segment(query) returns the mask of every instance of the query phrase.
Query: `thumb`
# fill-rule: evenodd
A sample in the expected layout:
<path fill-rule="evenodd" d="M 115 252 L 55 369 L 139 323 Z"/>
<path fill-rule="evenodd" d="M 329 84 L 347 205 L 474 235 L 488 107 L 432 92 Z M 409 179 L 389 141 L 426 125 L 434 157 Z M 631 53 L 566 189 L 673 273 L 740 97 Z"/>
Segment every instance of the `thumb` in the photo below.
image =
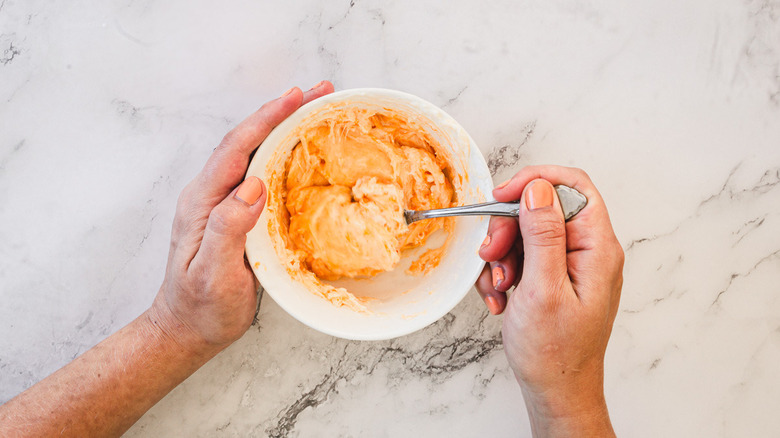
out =
<path fill-rule="evenodd" d="M 264 184 L 260 179 L 254 176 L 250 176 L 243 182 L 227 197 L 211 210 L 198 254 L 215 262 L 244 265 L 243 257 L 246 241 L 246 234 L 254 227 L 262 212 L 267 196 Z"/>
<path fill-rule="evenodd" d="M 566 252 L 566 234 L 565 223 L 560 203 L 552 185 L 544 179 L 537 179 L 530 182 L 524 190 L 519 209 L 519 225 L 522 237 L 524 256 L 522 280 L 526 280 L 545 291 L 560 287 L 567 275 Z"/>

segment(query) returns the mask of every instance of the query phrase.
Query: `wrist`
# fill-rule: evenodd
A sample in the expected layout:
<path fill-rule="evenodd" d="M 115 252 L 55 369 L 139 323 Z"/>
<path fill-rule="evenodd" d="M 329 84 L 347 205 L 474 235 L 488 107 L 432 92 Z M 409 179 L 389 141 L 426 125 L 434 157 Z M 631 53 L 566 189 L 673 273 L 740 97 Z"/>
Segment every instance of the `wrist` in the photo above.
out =
<path fill-rule="evenodd" d="M 575 437 L 606 436 L 614 436 L 603 391 L 603 379 L 601 375 L 596 378 L 583 382 L 572 382 L 564 388 L 549 389 L 545 390 L 533 389 L 521 382 L 522 392 L 534 435 L 550 437 L 557 436 Z"/>
<path fill-rule="evenodd" d="M 151 307 L 144 312 L 140 319 L 145 328 L 162 342 L 174 348 L 181 353 L 189 356 L 194 360 L 202 359 L 204 363 L 225 347 L 210 343 L 196 333 L 179 318 L 173 312 L 162 297 L 158 296 L 154 301 Z"/>

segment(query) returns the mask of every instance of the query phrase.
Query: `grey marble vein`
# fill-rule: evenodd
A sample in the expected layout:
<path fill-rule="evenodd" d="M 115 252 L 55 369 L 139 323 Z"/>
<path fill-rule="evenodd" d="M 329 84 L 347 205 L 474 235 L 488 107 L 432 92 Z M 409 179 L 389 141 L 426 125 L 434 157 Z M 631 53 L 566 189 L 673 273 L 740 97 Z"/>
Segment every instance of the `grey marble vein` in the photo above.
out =
<path fill-rule="evenodd" d="M 379 367 L 391 368 L 395 364 L 401 364 L 406 373 L 424 379 L 435 381 L 445 380 L 468 365 L 478 363 L 482 358 L 496 350 L 502 350 L 500 334 L 485 339 L 474 332 L 454 337 L 447 336 L 455 317 L 451 315 L 446 315 L 433 329 L 436 334 L 445 335 L 440 337 L 430 337 L 421 347 L 409 348 L 396 341 L 381 342 L 376 345 L 350 341 L 338 342 L 337 350 L 343 350 L 334 363 L 311 388 L 302 393 L 299 398 L 282 410 L 273 421 L 273 426 L 265 430 L 268 436 L 278 438 L 287 437 L 294 428 L 298 417 L 303 410 L 315 408 L 329 399 L 334 393 L 338 393 L 337 386 L 339 382 L 352 380 L 357 373 L 369 376 Z M 482 385 L 490 384 L 492 377 L 483 380 Z M 484 315 L 475 328 L 479 327 L 487 315 L 484 311 Z"/>
<path fill-rule="evenodd" d="M 761 227 L 766 220 L 767 216 L 766 214 L 760 217 L 757 217 L 746 222 L 737 230 L 732 233 L 737 236 L 739 236 L 732 246 L 732 247 L 738 245 L 746 237 Z"/>
<path fill-rule="evenodd" d="M 780 253 L 780 249 L 779 249 L 759 259 L 759 260 L 744 272 L 740 272 L 732 273 L 729 278 L 727 283 L 724 288 L 718 291 L 710 306 L 712 308 L 718 305 L 723 295 L 727 293 L 732 286 L 735 280 L 749 276 L 751 274 L 761 265 L 779 258 Z"/>
<path fill-rule="evenodd" d="M 522 127 L 518 136 L 517 143 L 513 143 L 507 144 L 493 148 L 487 156 L 488 168 L 493 176 L 506 169 L 516 168 L 522 157 L 522 150 L 533 136 L 536 125 L 536 121 L 532 121 Z"/>
<path fill-rule="evenodd" d="M 9 42 L 8 47 L 3 50 L 3 54 L 0 58 L 0 64 L 7 65 L 13 61 L 16 56 L 22 53 L 20 49 L 16 46 L 15 46 L 13 42 Z"/>

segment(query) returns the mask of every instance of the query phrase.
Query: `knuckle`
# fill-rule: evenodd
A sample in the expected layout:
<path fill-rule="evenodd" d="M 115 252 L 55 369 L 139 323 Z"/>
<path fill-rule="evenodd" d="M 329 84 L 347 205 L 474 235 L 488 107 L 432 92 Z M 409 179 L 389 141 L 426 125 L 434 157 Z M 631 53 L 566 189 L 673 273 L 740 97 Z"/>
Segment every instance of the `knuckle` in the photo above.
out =
<path fill-rule="evenodd" d="M 599 247 L 600 248 L 596 253 L 599 264 L 607 271 L 604 272 L 622 272 L 625 260 L 625 255 L 623 250 L 619 243 L 615 241 L 614 243 L 606 242 Z"/>
<path fill-rule="evenodd" d="M 606 261 L 609 265 L 623 268 L 622 267 L 625 261 L 625 257 L 623 249 L 617 240 L 611 243 L 606 245 L 605 255 Z"/>
<path fill-rule="evenodd" d="M 246 156 L 240 155 L 235 154 L 227 160 L 225 171 L 231 179 L 239 180 L 243 178 L 246 173 L 248 164 Z"/>
<path fill-rule="evenodd" d="M 192 182 L 184 187 L 178 196 L 177 201 L 173 226 L 173 231 L 174 235 L 181 231 L 186 225 L 193 200 L 193 194 Z"/>
<path fill-rule="evenodd" d="M 213 180 L 216 178 L 224 178 L 231 181 L 239 181 L 246 173 L 249 158 L 223 142 L 214 152 L 212 156 L 204 167 L 202 177 L 208 180 Z"/>
<path fill-rule="evenodd" d="M 565 228 L 564 221 L 556 216 L 546 216 L 544 217 L 535 218 L 527 224 L 524 236 L 542 244 L 556 245 L 565 242 L 566 233 Z"/>
<path fill-rule="evenodd" d="M 232 129 L 225 134 L 220 144 L 216 147 L 215 151 L 225 150 L 232 144 L 237 143 L 239 135 L 236 130 L 237 129 Z"/>
<path fill-rule="evenodd" d="M 620 244 L 616 242 L 614 246 L 614 255 L 618 265 L 622 268 L 625 262 L 625 254 L 623 249 L 621 245 Z"/>
<path fill-rule="evenodd" d="M 474 285 L 475 289 L 480 296 L 484 299 L 491 291 L 487 289 L 483 282 L 477 281 Z"/>
<path fill-rule="evenodd" d="M 503 233 L 507 235 L 511 235 L 511 233 L 516 231 L 518 224 L 516 218 L 498 218 L 504 220 L 496 220 L 495 231 L 499 233 Z"/>
<path fill-rule="evenodd" d="M 539 164 L 535 165 L 529 165 L 522 168 L 518 173 L 519 174 L 522 172 L 528 172 L 532 174 L 538 174 L 542 172 L 547 166 L 543 165 L 537 165 Z"/>
<path fill-rule="evenodd" d="M 236 207 L 223 204 L 220 204 L 213 209 L 208 222 L 209 228 L 215 233 L 224 235 L 231 234 L 231 230 L 235 228 L 236 224 L 242 223 L 243 217 L 243 212 Z"/>
<path fill-rule="evenodd" d="M 484 249 L 486 254 L 495 255 L 504 256 L 514 242 L 517 236 L 518 225 L 516 220 L 510 220 L 508 221 L 496 221 L 489 230 L 490 240 L 489 244 Z"/>
<path fill-rule="evenodd" d="M 587 172 L 580 168 L 572 168 L 572 170 L 575 174 L 577 180 L 592 186 L 593 184 L 592 180 Z"/>
<path fill-rule="evenodd" d="M 183 188 L 179 195 L 177 199 L 177 205 L 176 209 L 177 215 L 188 206 L 191 201 L 192 197 L 193 188 L 192 187 L 192 181 Z"/>

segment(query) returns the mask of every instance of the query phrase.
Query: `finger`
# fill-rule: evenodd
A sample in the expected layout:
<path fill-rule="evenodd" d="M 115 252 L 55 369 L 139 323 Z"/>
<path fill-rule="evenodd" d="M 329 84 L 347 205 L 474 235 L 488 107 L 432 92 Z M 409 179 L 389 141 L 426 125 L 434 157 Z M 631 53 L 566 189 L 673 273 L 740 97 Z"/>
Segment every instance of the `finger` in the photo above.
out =
<path fill-rule="evenodd" d="M 485 265 L 482 272 L 475 283 L 475 288 L 485 303 L 491 314 L 496 315 L 502 313 L 506 306 L 507 298 L 506 293 L 498 291 L 492 286 L 492 273 L 489 265 Z"/>
<path fill-rule="evenodd" d="M 333 85 L 327 81 L 322 81 L 304 94 L 298 87 L 292 88 L 279 98 L 267 103 L 254 113 L 248 117 L 227 134 L 207 162 L 203 170 L 196 179 L 205 196 L 211 199 L 213 206 L 223 199 L 244 177 L 250 156 L 268 135 L 272 129 L 288 117 L 302 105 L 333 91 Z"/>
<path fill-rule="evenodd" d="M 505 256 L 498 260 L 489 263 L 491 274 L 493 288 L 498 291 L 505 292 L 513 286 L 519 274 L 518 263 L 518 254 L 514 251 L 509 251 Z"/>
<path fill-rule="evenodd" d="M 295 87 L 281 97 L 267 103 L 224 136 L 223 140 L 210 157 L 202 170 L 194 180 L 200 199 L 205 200 L 208 207 L 212 207 L 220 202 L 244 177 L 252 151 L 261 143 L 272 129 L 301 106 L 303 98 L 301 90 Z"/>
<path fill-rule="evenodd" d="M 326 80 L 323 80 L 309 90 L 304 93 L 302 104 L 304 105 L 308 103 L 313 100 L 331 93 L 335 90 L 333 84 Z"/>
<path fill-rule="evenodd" d="M 221 202 L 243 180 L 252 151 L 263 141 L 271 130 L 304 103 L 332 92 L 333 88 L 331 82 L 324 81 L 305 93 L 297 88 L 293 88 L 279 98 L 267 103 L 228 133 L 209 159 L 203 169 L 196 177 L 182 192 L 179 198 L 172 236 L 172 246 L 183 246 L 185 250 L 178 256 L 190 263 L 202 240 L 203 229 L 213 208 Z"/>
<path fill-rule="evenodd" d="M 247 156 L 263 141 L 273 128 L 289 116 L 303 104 L 303 92 L 297 87 L 293 87 L 278 98 L 268 102 L 241 122 L 225 135 L 220 145 L 224 150 L 240 152 Z"/>
<path fill-rule="evenodd" d="M 314 86 L 307 91 L 303 93 L 302 105 L 305 105 L 310 102 L 333 92 L 335 87 L 328 81 L 324 80 Z M 250 154 L 249 161 L 251 162 L 253 156 L 257 149 L 256 149 Z"/>
<path fill-rule="evenodd" d="M 219 204 L 214 208 L 209 216 L 201 244 L 196 257 L 207 258 L 212 264 L 226 265 L 226 268 L 245 269 L 244 250 L 246 242 L 246 235 L 255 225 L 263 209 L 267 195 L 264 184 L 259 178 L 251 176 Z"/>
<path fill-rule="evenodd" d="M 522 279 L 524 266 L 524 254 L 521 248 L 516 252 L 517 256 L 515 276 L 515 280 L 513 284 L 514 287 L 517 287 L 519 283 Z M 518 246 L 522 246 L 522 242 L 518 240 Z"/>
<path fill-rule="evenodd" d="M 546 180 L 554 185 L 562 184 L 573 188 L 585 195 L 588 201 L 586 207 L 566 224 L 566 228 L 569 238 L 567 243 L 569 251 L 597 248 L 607 240 L 615 237 L 603 199 L 588 175 L 580 169 L 557 166 L 530 166 L 522 169 L 509 180 L 498 186 L 494 189 L 493 194 L 496 200 L 502 202 L 516 201 L 521 197 L 527 185 L 532 181 L 540 178 Z"/>
<path fill-rule="evenodd" d="M 490 219 L 487 235 L 479 251 L 480 258 L 488 262 L 492 262 L 498 260 L 508 254 L 512 248 L 518 235 L 519 228 L 517 218 L 492 216 Z"/>
<path fill-rule="evenodd" d="M 543 292 L 561 290 L 561 287 L 568 278 L 566 243 L 567 239 L 563 216 L 558 199 L 551 184 L 543 179 L 536 179 L 526 186 L 522 196 L 519 208 L 519 223 L 522 236 L 524 253 L 523 270 L 523 284 L 527 281 L 532 290 Z"/>

